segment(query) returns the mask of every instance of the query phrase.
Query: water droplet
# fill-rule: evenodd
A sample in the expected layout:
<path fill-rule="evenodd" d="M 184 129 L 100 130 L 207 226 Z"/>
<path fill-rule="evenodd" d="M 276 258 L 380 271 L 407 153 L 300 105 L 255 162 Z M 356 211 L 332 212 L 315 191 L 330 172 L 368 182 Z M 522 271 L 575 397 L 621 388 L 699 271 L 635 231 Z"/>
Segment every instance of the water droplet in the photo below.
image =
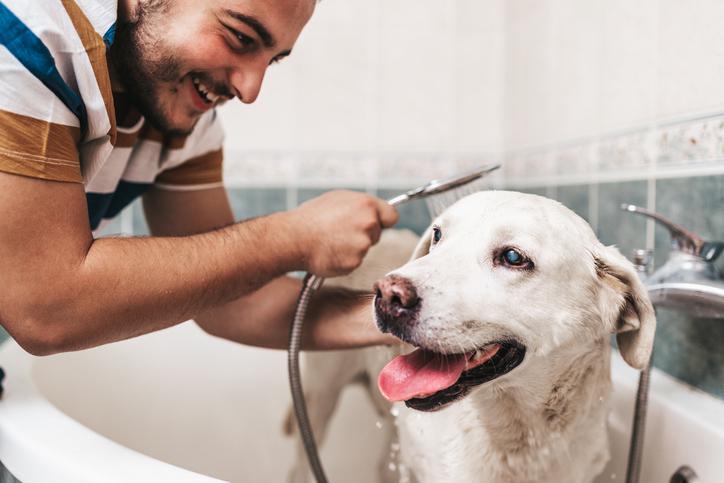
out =
<path fill-rule="evenodd" d="M 395 451 L 399 451 L 400 446 L 399 443 L 392 443 L 391 446 L 391 450 L 397 452 Z"/>
<path fill-rule="evenodd" d="M 390 462 L 388 466 L 389 470 L 392 471 L 396 471 L 397 467 L 395 463 L 394 462 Z"/>
<path fill-rule="evenodd" d="M 392 407 L 390 411 L 390 414 L 394 417 L 398 417 L 399 415 L 399 408 L 397 407 Z"/>
<path fill-rule="evenodd" d="M 376 421 L 375 426 L 378 428 L 376 429 L 381 429 L 383 425 L 380 421 Z"/>

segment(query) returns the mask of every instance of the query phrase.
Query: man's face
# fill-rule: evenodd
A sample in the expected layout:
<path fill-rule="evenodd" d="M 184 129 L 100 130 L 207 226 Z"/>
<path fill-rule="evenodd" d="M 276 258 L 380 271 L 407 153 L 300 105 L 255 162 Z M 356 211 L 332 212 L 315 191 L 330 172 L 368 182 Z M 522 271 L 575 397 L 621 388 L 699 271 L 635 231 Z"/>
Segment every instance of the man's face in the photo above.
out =
<path fill-rule="evenodd" d="M 236 97 L 245 103 L 252 103 L 258 96 L 267 66 L 288 56 L 302 29 L 312 15 L 316 0 L 210 0 L 202 2 L 195 0 L 129 0 L 126 18 L 119 17 L 116 38 L 109 54 L 116 75 L 133 101 L 150 122 L 162 131 L 172 134 L 187 134 L 202 114 L 225 100 Z"/>

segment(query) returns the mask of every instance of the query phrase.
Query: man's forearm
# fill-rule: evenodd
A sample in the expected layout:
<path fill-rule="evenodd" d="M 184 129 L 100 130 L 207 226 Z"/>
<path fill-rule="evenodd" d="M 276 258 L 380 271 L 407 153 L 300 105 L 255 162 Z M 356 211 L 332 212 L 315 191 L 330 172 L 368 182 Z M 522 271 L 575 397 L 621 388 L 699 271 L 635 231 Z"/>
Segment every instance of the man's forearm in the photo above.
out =
<path fill-rule="evenodd" d="M 289 332 L 301 286 L 301 280 L 285 277 L 281 277 L 252 294 L 224 305 L 207 310 L 197 316 L 196 320 L 202 328 L 211 334 L 241 343 L 277 349 L 287 349 Z M 302 346 L 307 350 L 340 349 L 399 342 L 396 338 L 378 332 L 373 320 L 372 295 L 340 289 L 324 287 L 312 296 L 304 323 Z"/>
<path fill-rule="evenodd" d="M 207 308 L 230 301 L 255 290 L 277 276 L 302 267 L 302 260 L 289 226 L 288 214 L 281 213 L 197 235 L 183 237 L 115 238 L 94 240 L 83 260 L 74 269 L 48 280 L 34 302 L 31 323 L 41 321 L 50 347 L 40 353 L 79 349 L 138 335 L 170 326 L 190 318 Z"/>

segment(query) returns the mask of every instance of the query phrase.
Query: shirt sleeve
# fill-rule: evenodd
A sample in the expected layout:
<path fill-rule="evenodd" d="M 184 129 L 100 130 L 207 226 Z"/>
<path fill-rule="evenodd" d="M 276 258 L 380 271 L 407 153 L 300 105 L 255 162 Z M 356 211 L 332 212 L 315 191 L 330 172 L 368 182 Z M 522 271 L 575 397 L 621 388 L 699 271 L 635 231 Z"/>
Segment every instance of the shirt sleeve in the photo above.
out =
<path fill-rule="evenodd" d="M 193 132 L 185 142 L 181 155 L 175 160 L 167 161 L 153 183 L 156 187 L 169 190 L 195 190 L 219 187 L 223 186 L 223 152 L 222 148 L 224 135 L 220 120 L 214 110 L 202 116 Z"/>
<path fill-rule="evenodd" d="M 37 178 L 61 181 L 82 182 L 78 145 L 81 134 L 78 118 L 64 105 L 62 101 L 21 64 L 8 50 L 0 48 L 0 171 Z"/>
<path fill-rule="evenodd" d="M 82 179 L 78 149 L 80 131 L 78 127 L 64 125 L 41 120 L 0 109 L 0 171 L 41 179 L 81 183 Z"/>

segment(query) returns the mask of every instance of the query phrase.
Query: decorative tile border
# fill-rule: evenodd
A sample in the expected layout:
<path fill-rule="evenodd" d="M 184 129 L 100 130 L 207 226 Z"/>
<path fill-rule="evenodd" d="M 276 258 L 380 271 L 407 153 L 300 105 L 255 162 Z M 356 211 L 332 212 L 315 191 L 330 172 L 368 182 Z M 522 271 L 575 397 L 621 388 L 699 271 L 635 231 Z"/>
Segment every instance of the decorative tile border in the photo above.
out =
<path fill-rule="evenodd" d="M 582 140 L 555 145 L 506 153 L 505 160 L 506 186 L 540 186 L 591 183 L 606 181 L 664 178 L 678 176 L 692 176 L 724 173 L 724 113 L 717 113 L 693 119 L 683 119 Z"/>
<path fill-rule="evenodd" d="M 655 152 L 652 142 L 652 133 L 649 129 L 636 132 L 614 135 L 603 138 L 597 142 L 595 147 L 599 165 L 597 170 L 602 171 L 627 170 L 644 169 L 650 167 L 654 164 L 655 156 Z"/>
<path fill-rule="evenodd" d="M 667 126 L 660 129 L 656 136 L 656 143 L 658 151 L 658 161 L 659 165 L 685 164 L 710 162 L 724 158 L 724 115 L 713 118 Z"/>
<path fill-rule="evenodd" d="M 501 154 L 491 153 L 339 152 L 305 152 L 301 153 L 279 152 L 248 153 L 240 152 L 227 152 L 224 177 L 230 187 L 342 187 L 372 190 L 379 188 L 416 186 L 429 180 L 471 170 L 478 166 L 502 161 L 503 169 L 492 177 L 496 186 L 553 186 L 608 181 L 663 178 L 678 176 L 692 176 L 724 173 L 724 112 L 692 119 L 684 119 L 576 141 L 522 150 L 512 150 Z"/>
<path fill-rule="evenodd" d="M 247 153 L 231 152 L 226 154 L 224 178 L 228 187 L 290 187 L 294 188 L 317 187 L 340 187 L 366 189 L 412 187 L 430 180 L 469 171 L 476 167 L 499 161 L 497 156 L 487 153 L 432 154 L 428 153 L 268 153 Z"/>

